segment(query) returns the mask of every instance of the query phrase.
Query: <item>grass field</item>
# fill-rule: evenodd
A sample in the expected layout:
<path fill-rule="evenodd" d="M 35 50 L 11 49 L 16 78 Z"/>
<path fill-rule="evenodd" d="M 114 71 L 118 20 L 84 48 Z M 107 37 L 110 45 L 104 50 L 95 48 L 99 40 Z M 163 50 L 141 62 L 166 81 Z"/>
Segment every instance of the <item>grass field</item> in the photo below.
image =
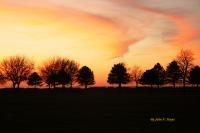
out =
<path fill-rule="evenodd" d="M 81 90 L 21 90 L 6 89 L 0 90 L 0 118 L 1 126 L 0 131 L 3 133 L 10 131 L 22 133 L 43 133 L 80 132 L 84 133 L 88 132 L 95 133 L 103 133 L 107 132 L 112 133 L 124 133 L 129 132 L 133 133 L 148 132 L 170 133 L 175 132 L 191 132 L 200 131 L 200 114 L 198 108 L 200 105 L 200 89 L 196 88 L 189 88 L 185 89 L 181 88 L 176 89 L 170 88 L 162 88 L 158 89 L 146 88 L 131 89 L 125 88 L 121 89 L 101 88 L 91 88 L 93 89 Z M 153 118 L 157 118 L 153 122 Z"/>

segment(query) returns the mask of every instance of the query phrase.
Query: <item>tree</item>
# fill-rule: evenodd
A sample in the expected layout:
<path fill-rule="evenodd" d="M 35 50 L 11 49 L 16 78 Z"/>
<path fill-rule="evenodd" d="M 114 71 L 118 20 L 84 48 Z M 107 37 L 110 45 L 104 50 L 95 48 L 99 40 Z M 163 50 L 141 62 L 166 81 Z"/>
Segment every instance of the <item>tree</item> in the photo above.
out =
<path fill-rule="evenodd" d="M 79 64 L 72 60 L 66 59 L 68 58 L 55 57 L 44 63 L 44 64 L 40 69 L 40 71 L 42 75 L 45 80 L 45 81 L 47 85 L 48 83 L 49 89 L 52 85 L 55 89 L 57 85 L 62 85 L 62 86 L 64 89 L 67 84 L 71 84 L 70 85 L 71 88 L 74 82 L 75 84 L 76 80 L 79 66 Z"/>
<path fill-rule="evenodd" d="M 112 68 L 108 76 L 108 78 L 107 82 L 110 84 L 118 84 L 120 89 L 121 87 L 122 84 L 126 84 L 130 82 L 131 81 L 131 77 L 129 73 L 128 73 L 126 68 L 125 65 L 126 64 L 120 63 L 119 64 L 115 64 Z"/>
<path fill-rule="evenodd" d="M 177 57 L 177 61 L 180 68 L 182 81 L 183 85 L 184 89 L 185 88 L 186 82 L 188 78 L 191 67 L 192 69 L 193 64 L 194 63 L 192 63 L 194 59 L 193 57 L 193 53 L 189 50 L 181 50 Z"/>
<path fill-rule="evenodd" d="M 6 82 L 6 80 L 3 74 L 0 72 L 0 84 L 5 84 Z"/>
<path fill-rule="evenodd" d="M 197 88 L 200 83 L 200 67 L 198 66 L 196 66 L 192 68 L 189 75 L 189 82 L 193 84 L 196 84 L 197 86 Z"/>
<path fill-rule="evenodd" d="M 70 87 L 71 89 L 73 86 L 73 84 L 77 82 L 77 76 L 79 69 L 79 64 L 76 62 L 72 60 L 71 60 L 68 65 L 67 64 L 66 70 L 70 79 L 69 81 Z"/>
<path fill-rule="evenodd" d="M 55 75 L 57 79 L 58 84 L 61 84 L 63 89 L 64 87 L 65 89 L 65 85 L 69 84 L 71 80 L 71 75 L 67 72 L 66 72 L 64 68 L 62 68 L 58 71 L 57 75 Z"/>
<path fill-rule="evenodd" d="M 175 60 L 173 61 L 167 66 L 166 73 L 166 78 L 167 82 L 172 83 L 175 89 L 176 82 L 180 79 L 180 69 L 178 64 Z"/>
<path fill-rule="evenodd" d="M 82 85 L 86 86 L 85 87 L 86 89 L 88 85 L 94 85 L 95 84 L 94 75 L 91 69 L 86 66 L 84 66 L 79 70 L 77 79 L 79 84 Z"/>
<path fill-rule="evenodd" d="M 48 85 L 49 89 L 50 89 L 52 85 L 55 89 L 56 85 L 57 78 L 58 64 L 58 60 L 62 60 L 59 58 L 52 58 L 50 59 L 44 63 L 42 67 L 40 68 L 40 72 L 42 76 L 42 77 L 47 85 Z"/>
<path fill-rule="evenodd" d="M 138 66 L 134 66 L 132 69 L 131 74 L 133 82 L 134 80 L 136 84 L 136 87 L 138 87 L 139 81 L 143 73 L 141 68 Z"/>
<path fill-rule="evenodd" d="M 161 63 L 157 63 L 152 69 L 146 71 L 142 76 L 140 80 L 141 83 L 143 84 L 147 84 L 151 85 L 151 88 L 154 84 L 155 86 L 156 84 L 159 89 L 160 85 L 164 84 L 165 80 L 165 72 L 164 68 L 159 64 Z"/>
<path fill-rule="evenodd" d="M 159 64 L 161 63 L 157 63 L 154 67 L 153 70 L 154 74 L 154 78 L 153 78 L 155 83 L 159 89 L 159 86 L 164 84 L 165 80 L 165 72 L 164 68 Z"/>
<path fill-rule="evenodd" d="M 13 89 L 14 88 L 16 88 L 16 84 L 18 89 L 20 87 L 20 83 L 23 81 L 27 80 L 27 76 L 30 74 L 33 69 L 33 64 L 30 60 L 23 56 L 12 56 L 8 58 L 7 58 L 2 61 L 0 65 L 0 69 L 2 74 L 5 79 L 12 82 Z"/>
<path fill-rule="evenodd" d="M 28 78 L 28 80 L 27 84 L 31 86 L 34 86 L 36 89 L 37 86 L 41 86 L 42 84 L 42 79 L 38 74 L 37 72 L 33 72 Z"/>
<path fill-rule="evenodd" d="M 154 77 L 154 73 L 153 69 L 149 69 L 151 70 L 146 70 L 142 75 L 139 81 L 141 84 L 146 85 L 150 85 L 152 89 L 154 82 L 153 78 L 154 79 L 153 75 Z"/>

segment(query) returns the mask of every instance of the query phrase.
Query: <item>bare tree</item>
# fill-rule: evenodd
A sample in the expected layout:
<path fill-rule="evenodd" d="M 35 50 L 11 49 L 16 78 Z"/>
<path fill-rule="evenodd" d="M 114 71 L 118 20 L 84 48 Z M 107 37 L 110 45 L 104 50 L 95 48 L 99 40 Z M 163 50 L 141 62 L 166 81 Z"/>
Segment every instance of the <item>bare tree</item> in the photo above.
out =
<path fill-rule="evenodd" d="M 0 84 L 5 84 L 6 82 L 6 80 L 4 76 L 0 70 Z"/>
<path fill-rule="evenodd" d="M 15 87 L 16 89 L 16 84 L 18 89 L 20 87 L 20 83 L 25 80 L 27 80 L 28 75 L 30 74 L 33 69 L 33 64 L 30 60 L 23 56 L 12 56 L 10 57 L 5 59 L 1 62 L 0 67 L 1 72 L 5 79 L 6 80 L 11 81 L 14 89 Z"/>
<path fill-rule="evenodd" d="M 46 61 L 40 69 L 40 70 L 42 77 L 46 83 L 49 87 L 49 89 L 52 85 L 55 89 L 56 87 L 56 83 L 58 79 L 58 77 L 57 77 L 60 70 L 60 67 L 64 67 L 65 66 L 64 64 L 64 60 L 62 58 L 58 57 L 53 57 L 55 58 L 52 58 Z"/>
<path fill-rule="evenodd" d="M 56 85 L 62 85 L 62 88 L 66 88 L 64 87 L 69 83 L 71 88 L 74 82 L 75 84 L 77 78 L 77 74 L 79 69 L 79 64 L 72 60 L 66 59 L 68 58 L 55 57 L 44 63 L 44 64 L 40 69 L 41 74 L 45 82 L 48 84 L 49 88 L 50 88 L 52 85 L 55 89 Z"/>
<path fill-rule="evenodd" d="M 77 81 L 77 75 L 79 71 L 79 64 L 76 62 L 72 60 L 71 60 L 68 65 L 67 64 L 66 71 L 69 73 L 70 77 L 70 88 L 72 88 L 74 83 L 78 82 Z"/>
<path fill-rule="evenodd" d="M 131 71 L 132 80 L 136 83 L 136 87 L 138 87 L 139 81 L 143 73 L 142 69 L 138 66 L 133 66 L 132 70 Z"/>
<path fill-rule="evenodd" d="M 181 50 L 177 57 L 177 61 L 180 68 L 182 81 L 183 85 L 184 89 L 185 88 L 186 82 L 187 79 L 191 68 L 192 68 L 193 64 L 193 60 L 194 60 L 192 51 L 191 50 L 187 50 L 187 49 L 185 50 Z"/>

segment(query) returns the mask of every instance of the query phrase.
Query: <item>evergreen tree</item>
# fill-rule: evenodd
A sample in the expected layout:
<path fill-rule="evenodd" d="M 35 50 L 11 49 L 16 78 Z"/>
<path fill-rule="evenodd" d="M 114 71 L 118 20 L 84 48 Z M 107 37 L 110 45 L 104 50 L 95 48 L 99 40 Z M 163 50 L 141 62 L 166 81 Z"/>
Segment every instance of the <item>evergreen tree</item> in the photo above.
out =
<path fill-rule="evenodd" d="M 84 85 L 85 86 L 85 90 L 86 89 L 88 85 L 94 85 L 95 84 L 94 75 L 92 70 L 86 66 L 84 66 L 79 70 L 77 78 L 78 82 L 80 85 Z"/>
<path fill-rule="evenodd" d="M 197 88 L 200 83 L 200 67 L 198 66 L 196 66 L 192 68 L 190 72 L 189 78 L 189 82 L 193 84 L 196 84 Z"/>
<path fill-rule="evenodd" d="M 131 77 L 129 73 L 128 73 L 126 68 L 124 64 L 122 63 L 118 63 L 120 64 L 115 64 L 112 68 L 112 69 L 109 74 L 108 76 L 108 80 L 106 81 L 110 84 L 118 84 L 119 86 L 120 89 L 122 85 L 122 84 L 126 84 L 130 82 L 131 81 Z"/>
<path fill-rule="evenodd" d="M 151 88 L 154 84 L 155 86 L 156 84 L 159 89 L 160 85 L 164 84 L 165 80 L 165 71 L 163 67 L 158 63 L 151 69 L 144 72 L 140 80 L 141 84 L 144 84 L 151 85 Z"/>
<path fill-rule="evenodd" d="M 31 74 L 28 78 L 27 84 L 31 86 L 34 86 L 36 89 L 36 87 L 41 85 L 42 83 L 42 78 L 37 74 L 39 73 L 35 72 Z"/>
<path fill-rule="evenodd" d="M 180 78 L 180 73 L 181 75 L 180 70 L 180 69 L 177 62 L 176 61 L 172 61 L 167 67 L 166 74 L 166 79 L 168 83 L 172 83 L 175 89 L 175 85 L 176 83 Z"/>

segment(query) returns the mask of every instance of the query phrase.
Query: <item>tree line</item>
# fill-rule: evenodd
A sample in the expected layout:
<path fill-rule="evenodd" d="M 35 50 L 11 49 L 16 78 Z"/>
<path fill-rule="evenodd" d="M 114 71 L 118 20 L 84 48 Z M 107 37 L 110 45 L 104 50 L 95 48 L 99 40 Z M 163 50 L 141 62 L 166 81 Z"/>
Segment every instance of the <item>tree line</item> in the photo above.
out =
<path fill-rule="evenodd" d="M 74 60 L 70 60 L 66 58 L 56 57 L 48 60 L 39 68 L 39 72 L 34 72 L 34 66 L 33 62 L 24 56 L 13 56 L 3 60 L 0 64 L 0 83 L 3 84 L 7 82 L 11 82 L 13 88 L 19 88 L 21 83 L 25 81 L 26 81 L 29 86 L 34 86 L 35 88 L 38 86 L 42 86 L 45 84 L 47 85 L 49 89 L 52 88 L 60 87 L 64 88 L 68 86 L 72 88 L 75 83 L 78 83 L 86 88 L 87 88 L 88 85 L 92 85 L 95 84 L 94 76 L 93 72 L 89 67 L 85 66 L 79 68 L 80 65 L 76 62 Z"/>
<path fill-rule="evenodd" d="M 0 63 L 0 83 L 3 84 L 10 82 L 13 88 L 20 88 L 20 83 L 25 82 L 30 86 L 36 88 L 39 86 L 48 86 L 49 89 L 58 87 L 61 88 L 73 88 L 73 85 L 77 83 L 82 86 L 86 88 L 90 85 L 95 85 L 94 73 L 89 67 L 85 66 L 80 68 L 80 64 L 73 60 L 67 58 L 55 57 L 50 59 L 45 62 L 39 67 L 38 72 L 34 71 L 34 63 L 25 56 L 12 56 L 2 60 Z M 123 63 L 114 64 L 108 76 L 107 82 L 110 84 L 118 84 L 118 87 L 121 88 L 123 84 L 127 84 L 133 81 L 136 83 L 137 88 L 139 84 L 144 85 L 148 85 L 152 87 L 157 86 L 158 88 L 162 85 L 167 84 L 172 84 L 175 88 L 177 83 L 182 83 L 184 88 L 187 83 L 198 86 L 200 83 L 200 68 L 197 64 L 196 67 L 193 63 L 193 53 L 189 50 L 181 50 L 175 59 L 166 66 L 166 71 L 160 63 L 155 64 L 154 67 L 143 72 L 143 70 L 138 66 L 134 66 L 131 70 L 127 69 L 125 64 Z"/>
<path fill-rule="evenodd" d="M 117 64 L 114 65 L 110 73 L 109 73 L 107 82 L 111 84 L 117 84 L 120 88 L 122 84 L 126 84 L 132 81 L 135 81 L 136 85 L 137 88 L 138 84 L 147 85 L 152 86 L 150 87 L 157 86 L 158 88 L 162 85 L 167 84 L 172 84 L 174 88 L 176 87 L 176 83 L 182 83 L 184 88 L 187 84 L 197 85 L 197 88 L 200 83 L 200 68 L 197 64 L 196 67 L 193 63 L 194 57 L 193 58 L 193 53 L 189 50 L 181 50 L 180 52 L 174 60 L 168 64 L 166 70 L 163 67 L 160 63 L 155 64 L 153 68 L 149 69 L 144 72 L 143 73 L 140 67 L 136 66 L 132 68 L 131 72 L 128 72 L 128 70 L 125 65 L 125 64 L 121 63 Z"/>

